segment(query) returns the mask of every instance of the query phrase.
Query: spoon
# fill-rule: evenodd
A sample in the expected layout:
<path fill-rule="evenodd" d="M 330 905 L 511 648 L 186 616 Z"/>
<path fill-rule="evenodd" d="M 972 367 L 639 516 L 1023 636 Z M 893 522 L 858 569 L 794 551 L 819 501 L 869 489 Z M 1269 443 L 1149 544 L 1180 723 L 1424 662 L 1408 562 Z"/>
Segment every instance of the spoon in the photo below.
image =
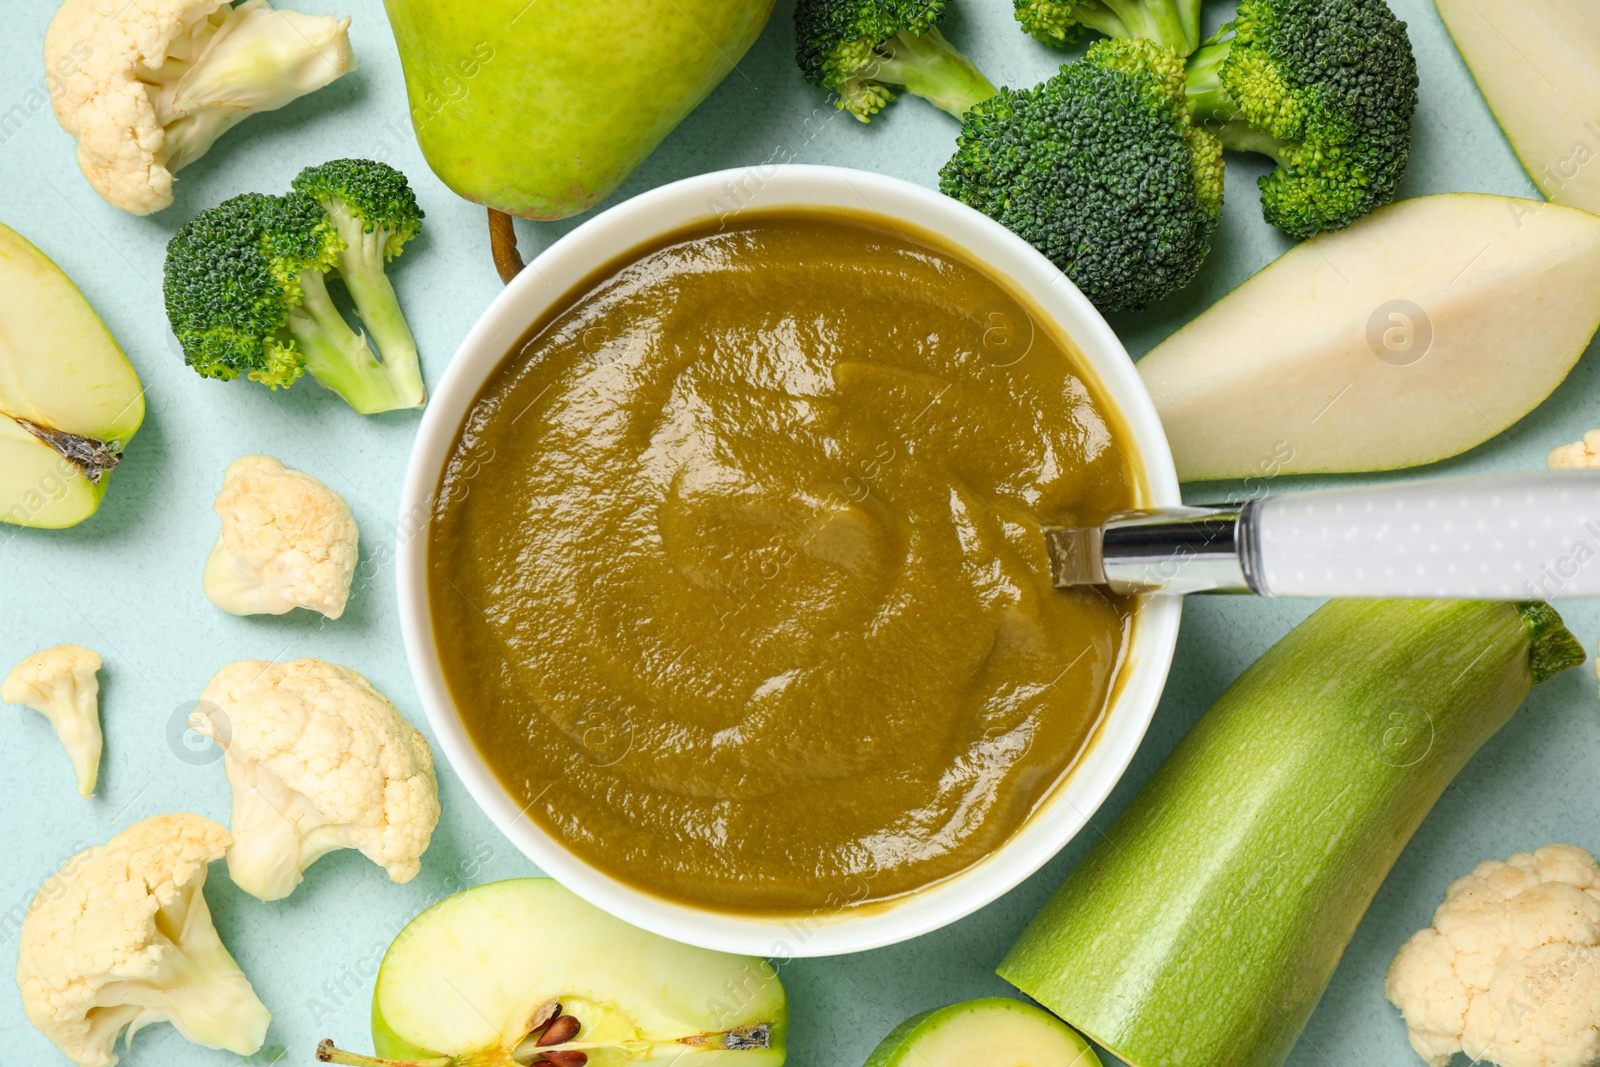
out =
<path fill-rule="evenodd" d="M 1345 597 L 1522 600 L 1600 596 L 1600 470 L 1526 472 L 1265 496 L 1239 504 L 1122 512 L 1098 528 L 1045 528 L 1055 586 L 1103 586 L 1122 594 L 1250 593 L 1276 597 Z"/>

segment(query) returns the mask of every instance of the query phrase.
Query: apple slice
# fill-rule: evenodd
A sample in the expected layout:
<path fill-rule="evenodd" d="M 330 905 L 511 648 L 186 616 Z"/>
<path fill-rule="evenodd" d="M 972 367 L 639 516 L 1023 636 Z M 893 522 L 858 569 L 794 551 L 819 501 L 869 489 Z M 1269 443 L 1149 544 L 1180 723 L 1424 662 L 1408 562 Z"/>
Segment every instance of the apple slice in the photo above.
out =
<path fill-rule="evenodd" d="M 1041 1008 L 1014 999 L 998 997 L 963 1002 L 915 1015 L 890 1032 L 869 1057 L 864 1067 L 1092 1067 L 1100 1067 L 1100 1060 L 1091 1046 L 1071 1028 Z"/>
<path fill-rule="evenodd" d="M 1600 218 L 1572 208 L 1487 194 L 1442 194 L 1393 203 L 1341 231 L 1325 233 L 1292 248 L 1150 352 L 1137 365 L 1169 436 L 1180 480 L 1191 481 L 1296 473 L 1374 471 L 1419 466 L 1458 454 L 1499 434 L 1542 402 L 1566 378 L 1600 323 Z"/>
<path fill-rule="evenodd" d="M 691 1067 L 707 1062 L 733 1067 L 776 1067 L 785 1061 L 786 995 L 773 969 L 764 960 L 697 949 L 647 933 L 599 911 L 550 879 L 532 878 L 497 882 L 462 892 L 424 911 L 398 935 L 383 959 L 376 981 L 372 1009 L 374 1057 L 344 1052 L 325 1040 L 317 1051 L 319 1061 L 363 1067 L 422 1064 L 432 1067 L 567 1067 L 662 1063 Z"/>
<path fill-rule="evenodd" d="M 1436 0 L 1436 5 L 1496 119 L 1537 187 L 1551 200 L 1600 214 L 1600 6 L 1585 0 Z"/>
<path fill-rule="evenodd" d="M 56 528 L 74 525 L 93 514 L 105 492 L 108 475 L 144 417 L 143 393 L 137 375 L 100 319 L 68 277 L 40 251 L 14 231 L 0 223 L 0 339 L 0 521 L 26 526 Z"/>

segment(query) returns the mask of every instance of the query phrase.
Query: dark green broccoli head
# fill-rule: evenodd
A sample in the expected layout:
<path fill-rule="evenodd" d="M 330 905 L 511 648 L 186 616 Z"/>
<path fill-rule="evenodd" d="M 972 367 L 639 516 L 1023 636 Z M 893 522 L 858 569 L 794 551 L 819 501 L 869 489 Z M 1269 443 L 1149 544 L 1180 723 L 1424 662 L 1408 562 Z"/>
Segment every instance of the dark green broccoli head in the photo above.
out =
<path fill-rule="evenodd" d="M 941 190 L 989 215 L 1030 242 L 1059 266 L 1100 309 L 1132 309 L 1171 293 L 1193 279 L 1205 257 L 1222 204 L 1222 148 L 1214 138 L 1190 125 L 1185 98 L 1183 58 L 1177 52 L 1146 40 L 1097 41 L 1080 60 L 1031 90 L 1007 90 L 972 109 L 964 122 L 956 153 L 941 171 Z"/>
<path fill-rule="evenodd" d="M 259 197 L 256 216 L 261 246 L 273 273 L 294 303 L 299 303 L 298 291 L 301 277 L 306 271 L 326 272 L 335 266 L 344 245 L 333 222 L 318 203 L 302 193 L 292 192 L 282 197 Z"/>
<path fill-rule="evenodd" d="M 299 301 L 297 276 L 306 264 L 323 261 L 330 254 L 317 237 L 292 235 L 290 220 L 296 208 L 287 206 L 278 198 L 252 193 L 238 196 L 199 214 L 175 234 L 168 246 L 162 288 L 169 321 L 188 364 L 203 376 L 229 381 L 242 375 L 275 388 L 291 385 L 305 370 L 304 359 L 284 332 L 292 309 Z"/>
<path fill-rule="evenodd" d="M 1417 101 L 1417 69 L 1405 26 L 1382 0 L 1242 0 L 1237 16 L 1191 60 L 1189 80 L 1197 122 L 1214 131 L 1227 147 L 1270 154 L 1279 165 L 1260 181 L 1263 212 L 1268 221 L 1299 238 L 1345 226 L 1392 199 L 1409 157 L 1411 120 Z"/>
<path fill-rule="evenodd" d="M 380 251 L 386 259 L 400 254 L 406 242 L 419 233 L 424 215 L 404 174 L 385 163 L 362 159 L 340 159 L 304 169 L 292 183 L 293 189 L 317 202 L 338 223 L 356 222 L 367 235 L 381 232 L 386 236 Z"/>
<path fill-rule="evenodd" d="M 1199 44 L 1200 0 L 1014 0 L 1014 15 L 1027 32 L 1044 43 L 1059 46 L 1077 41 L 1086 29 L 1121 39 L 1142 38 L 1156 41 L 1187 55 Z"/>
<path fill-rule="evenodd" d="M 871 70 L 879 61 L 878 49 L 903 31 L 917 37 L 934 26 L 942 15 L 946 0 L 799 0 L 795 10 L 797 60 L 804 77 L 814 85 L 840 95 L 842 104 L 856 114 L 873 115 L 894 97 L 895 91 L 875 79 Z"/>
<path fill-rule="evenodd" d="M 838 106 L 866 122 L 904 89 L 959 117 L 977 101 L 992 95 L 996 90 L 975 66 L 940 34 L 936 25 L 944 12 L 945 0 L 798 0 L 795 11 L 798 65 L 809 82 L 838 95 Z"/>

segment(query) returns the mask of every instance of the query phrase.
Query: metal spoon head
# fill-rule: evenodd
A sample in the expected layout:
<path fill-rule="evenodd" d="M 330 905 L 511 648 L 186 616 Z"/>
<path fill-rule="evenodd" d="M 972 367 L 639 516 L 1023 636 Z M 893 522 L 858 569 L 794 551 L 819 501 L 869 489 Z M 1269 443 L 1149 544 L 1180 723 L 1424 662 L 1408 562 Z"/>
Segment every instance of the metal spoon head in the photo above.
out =
<path fill-rule="evenodd" d="M 1242 506 L 1169 508 L 1121 512 L 1110 516 L 1102 528 L 1047 527 L 1043 528 L 1055 588 L 1101 586 L 1118 595 L 1183 594 L 1202 592 L 1248 593 L 1254 591 L 1242 561 L 1248 555 L 1254 528 L 1253 502 Z"/>
<path fill-rule="evenodd" d="M 1053 585 L 1058 588 L 1071 588 L 1089 585 L 1104 585 L 1106 581 L 1103 556 L 1103 530 L 1099 528 L 1075 528 L 1045 527 L 1043 531 L 1049 560 Z"/>

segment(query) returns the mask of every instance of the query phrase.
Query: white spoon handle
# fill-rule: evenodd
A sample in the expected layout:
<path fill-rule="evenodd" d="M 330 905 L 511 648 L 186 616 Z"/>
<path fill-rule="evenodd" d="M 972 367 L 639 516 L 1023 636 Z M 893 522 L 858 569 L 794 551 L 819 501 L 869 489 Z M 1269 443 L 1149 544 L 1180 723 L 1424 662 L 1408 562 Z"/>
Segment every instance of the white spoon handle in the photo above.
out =
<path fill-rule="evenodd" d="M 1406 597 L 1516 600 L 1600 596 L 1600 471 L 1537 472 L 1318 491 L 1268 498 L 1245 510 L 1240 522 L 1253 526 L 1255 559 L 1246 568 L 1255 591 L 1270 596 L 1323 597 Z"/>

